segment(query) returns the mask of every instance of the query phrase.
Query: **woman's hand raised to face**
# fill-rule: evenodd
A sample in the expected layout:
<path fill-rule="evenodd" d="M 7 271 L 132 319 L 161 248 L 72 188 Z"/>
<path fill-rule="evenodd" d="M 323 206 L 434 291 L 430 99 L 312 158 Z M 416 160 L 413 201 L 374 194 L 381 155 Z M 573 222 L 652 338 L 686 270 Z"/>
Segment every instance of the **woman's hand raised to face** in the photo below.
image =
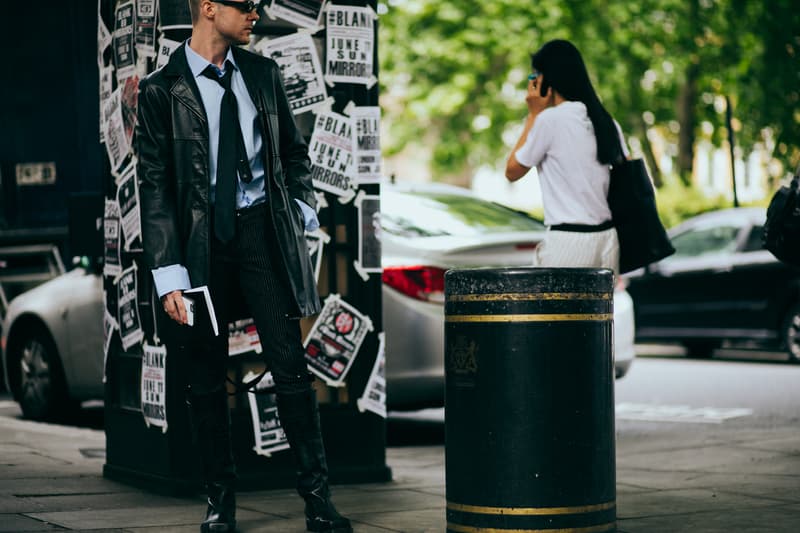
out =
<path fill-rule="evenodd" d="M 553 105 L 554 94 L 551 86 L 548 85 L 543 96 L 540 92 L 540 87 L 543 82 L 545 76 L 539 75 L 537 78 L 529 81 L 526 96 L 526 103 L 530 114 L 536 114 Z"/>

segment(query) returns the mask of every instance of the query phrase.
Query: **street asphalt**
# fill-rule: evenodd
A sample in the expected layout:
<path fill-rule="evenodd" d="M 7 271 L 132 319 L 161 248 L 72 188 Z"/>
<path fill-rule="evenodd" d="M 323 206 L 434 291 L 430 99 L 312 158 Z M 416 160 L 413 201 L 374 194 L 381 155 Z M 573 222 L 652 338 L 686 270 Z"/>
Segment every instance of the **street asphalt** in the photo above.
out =
<path fill-rule="evenodd" d="M 663 425 L 617 418 L 617 531 L 629 533 L 724 532 L 800 532 L 800 430 L 796 426 L 764 430 L 746 430 L 720 423 L 715 431 L 694 433 L 686 422 L 687 431 L 663 431 Z M 2 401 L 4 416 L 0 416 L 0 531 L 196 532 L 205 508 L 202 496 L 179 498 L 161 496 L 102 478 L 106 438 L 103 431 L 25 421 L 14 415 L 11 401 Z M 445 449 L 443 445 L 389 447 L 386 459 L 394 474 L 389 483 L 334 486 L 334 500 L 341 512 L 352 519 L 355 532 L 445 532 Z M 290 489 L 239 493 L 237 515 L 240 532 L 304 532 L 302 500 Z M 541 532 L 593 531 L 552 529 Z"/>

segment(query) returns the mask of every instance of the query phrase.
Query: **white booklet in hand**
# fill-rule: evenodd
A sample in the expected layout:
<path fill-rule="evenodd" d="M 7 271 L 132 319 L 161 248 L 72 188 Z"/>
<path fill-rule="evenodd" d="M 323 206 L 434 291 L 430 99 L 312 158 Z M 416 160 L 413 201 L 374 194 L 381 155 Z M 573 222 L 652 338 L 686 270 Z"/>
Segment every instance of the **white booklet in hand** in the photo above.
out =
<path fill-rule="evenodd" d="M 211 299 L 208 287 L 205 285 L 183 291 L 183 300 L 187 315 L 187 321 L 189 326 L 194 326 L 196 322 L 203 324 L 210 322 L 210 326 L 213 330 L 215 336 L 219 336 L 217 321 L 214 308 Z"/>

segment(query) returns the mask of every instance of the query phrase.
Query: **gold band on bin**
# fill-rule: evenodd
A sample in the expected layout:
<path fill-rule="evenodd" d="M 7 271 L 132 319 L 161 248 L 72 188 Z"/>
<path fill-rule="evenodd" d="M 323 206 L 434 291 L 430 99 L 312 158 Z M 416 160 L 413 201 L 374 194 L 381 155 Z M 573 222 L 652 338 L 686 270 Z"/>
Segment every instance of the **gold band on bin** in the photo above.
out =
<path fill-rule="evenodd" d="M 539 322 L 562 321 L 611 321 L 614 315 L 610 313 L 571 313 L 567 314 L 520 314 L 476 315 L 445 315 L 445 322 Z"/>
<path fill-rule="evenodd" d="M 563 300 L 610 300 L 613 296 L 608 293 L 499 293 L 497 294 L 473 294 L 453 295 L 449 296 L 449 301 L 456 302 L 472 302 L 495 301 L 540 301 Z"/>
<path fill-rule="evenodd" d="M 447 522 L 447 530 L 454 531 L 462 533 L 601 533 L 611 531 L 616 529 L 616 522 L 611 522 L 594 526 L 570 528 L 550 529 L 503 529 L 466 526 Z"/>
<path fill-rule="evenodd" d="M 589 513 L 607 510 L 615 507 L 615 501 L 610 501 L 604 503 L 579 506 L 561 507 L 539 508 L 499 507 L 478 506 L 447 502 L 447 509 L 455 511 L 477 514 L 506 515 L 525 515 L 530 516 L 574 514 L 580 514 Z"/>

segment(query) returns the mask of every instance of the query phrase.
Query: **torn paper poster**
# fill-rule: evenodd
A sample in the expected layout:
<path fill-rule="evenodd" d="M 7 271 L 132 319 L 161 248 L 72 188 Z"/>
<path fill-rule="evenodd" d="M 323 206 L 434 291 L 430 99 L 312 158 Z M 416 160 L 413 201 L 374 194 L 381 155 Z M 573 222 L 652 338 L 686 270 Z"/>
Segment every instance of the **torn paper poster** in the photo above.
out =
<path fill-rule="evenodd" d="M 123 87 L 119 86 L 115 91 L 113 91 L 104 104 L 101 115 L 104 119 L 103 128 L 103 136 L 109 160 L 112 170 L 118 169 L 130 153 L 131 147 L 126 133 L 124 124 L 121 99 Z"/>
<path fill-rule="evenodd" d="M 314 31 L 319 29 L 321 25 L 321 17 L 323 9 L 324 1 L 320 0 L 270 0 L 268 4 L 265 8 L 267 15 L 271 18 L 279 18 L 285 20 L 302 28 L 310 29 Z"/>
<path fill-rule="evenodd" d="M 99 110 L 100 140 L 101 143 L 105 142 L 104 132 L 105 128 L 104 124 L 106 119 L 104 115 L 104 110 L 109 99 L 111 98 L 113 90 L 113 82 L 114 68 L 112 64 L 108 66 L 99 68 L 99 98 L 100 106 Z"/>
<path fill-rule="evenodd" d="M 381 331 L 378 335 L 379 342 L 378 353 L 363 394 L 357 401 L 357 406 L 360 412 L 370 411 L 384 418 L 387 416 L 386 403 L 385 357 L 385 333 Z"/>
<path fill-rule="evenodd" d="M 323 308 L 304 342 L 305 356 L 309 369 L 331 386 L 339 387 L 344 385 L 344 380 L 367 333 L 373 329 L 372 320 L 341 299 L 339 294 L 331 294 L 325 300 Z"/>
<path fill-rule="evenodd" d="M 146 343 L 143 346 L 143 352 L 141 370 L 141 409 L 146 425 L 160 427 L 163 433 L 167 432 L 166 398 L 166 365 L 167 351 L 166 346 L 153 346 Z"/>
<path fill-rule="evenodd" d="M 228 355 L 230 356 L 248 353 L 260 354 L 262 351 L 262 346 L 260 340 L 253 318 L 246 318 L 228 324 L 229 335 L 228 338 Z"/>
<path fill-rule="evenodd" d="M 315 281 L 319 282 L 324 245 L 328 243 L 331 239 L 329 235 L 320 229 L 318 229 L 313 232 L 307 232 L 305 236 L 308 247 L 309 253 L 314 270 Z"/>
<path fill-rule="evenodd" d="M 119 329 L 116 321 L 104 306 L 103 319 L 103 348 L 104 352 L 103 369 L 103 383 L 106 383 L 106 375 L 107 359 L 114 330 Z M 106 294 L 103 290 L 104 302 L 105 300 Z"/>
<path fill-rule="evenodd" d="M 330 85 L 341 82 L 348 83 L 363 84 L 370 88 L 377 82 L 374 70 L 375 21 L 377 17 L 371 7 L 362 7 L 328 4 L 325 15 L 326 27 L 326 46 L 325 81 Z"/>
<path fill-rule="evenodd" d="M 136 0 L 135 37 L 135 44 L 138 56 L 153 57 L 155 53 L 156 10 L 156 0 Z"/>
<path fill-rule="evenodd" d="M 281 426 L 276 403 L 276 395 L 272 393 L 264 393 L 264 389 L 274 387 L 274 382 L 271 373 L 267 372 L 256 385 L 256 390 L 247 393 L 253 426 L 253 431 L 255 438 L 254 450 L 257 454 L 270 457 L 272 453 L 289 448 L 289 443 Z M 243 378 L 245 382 L 250 382 L 259 376 L 253 372 L 248 372 Z"/>
<path fill-rule="evenodd" d="M 141 224 L 139 204 L 138 184 L 136 179 L 135 160 L 126 169 L 121 175 L 118 181 L 117 200 L 119 205 L 121 221 L 124 239 L 124 249 L 129 252 L 132 248 L 132 243 L 137 240 L 141 241 Z"/>
<path fill-rule="evenodd" d="M 295 115 L 311 110 L 326 102 L 327 94 L 317 50 L 311 36 L 306 33 L 296 33 L 269 40 L 262 40 L 254 46 L 254 50 L 275 61 L 280 69 L 290 107 Z"/>
<path fill-rule="evenodd" d="M 359 107 L 349 106 L 344 110 L 351 118 L 354 129 L 354 160 L 356 180 L 358 184 L 379 183 L 382 175 L 381 163 L 380 132 L 380 107 L 374 106 Z"/>
<path fill-rule="evenodd" d="M 311 136 L 309 154 L 312 165 L 311 171 L 313 183 L 316 188 L 332 193 L 348 201 L 355 196 L 355 181 L 353 177 L 353 147 L 352 124 L 349 118 L 333 112 L 320 112 L 315 119 L 314 129 Z"/>
<path fill-rule="evenodd" d="M 168 39 L 165 36 L 160 37 L 157 55 L 156 70 L 166 65 L 171 55 L 181 44 L 181 42 Z"/>
<path fill-rule="evenodd" d="M 137 266 L 135 261 L 132 266 L 124 270 L 117 281 L 117 303 L 118 307 L 117 316 L 117 321 L 119 326 L 123 349 L 126 351 L 133 346 L 142 341 L 144 335 L 141 327 L 141 323 L 138 306 L 137 293 Z"/>
<path fill-rule="evenodd" d="M 121 272 L 121 260 L 120 253 L 121 239 L 120 216 L 119 203 L 115 200 L 106 199 L 105 203 L 103 224 L 104 232 L 104 256 L 103 275 L 113 277 L 118 276 Z"/>
<path fill-rule="evenodd" d="M 358 257 L 354 262 L 354 267 L 364 281 L 368 281 L 369 273 L 382 273 L 381 254 L 380 195 L 368 195 L 360 189 L 355 201 L 358 212 Z"/>
<path fill-rule="evenodd" d="M 134 40 L 134 2 L 131 0 L 120 3 L 115 11 L 115 24 L 113 38 L 114 64 L 116 68 L 117 78 L 118 82 L 121 83 L 135 72 L 135 61 L 136 63 Z"/>

